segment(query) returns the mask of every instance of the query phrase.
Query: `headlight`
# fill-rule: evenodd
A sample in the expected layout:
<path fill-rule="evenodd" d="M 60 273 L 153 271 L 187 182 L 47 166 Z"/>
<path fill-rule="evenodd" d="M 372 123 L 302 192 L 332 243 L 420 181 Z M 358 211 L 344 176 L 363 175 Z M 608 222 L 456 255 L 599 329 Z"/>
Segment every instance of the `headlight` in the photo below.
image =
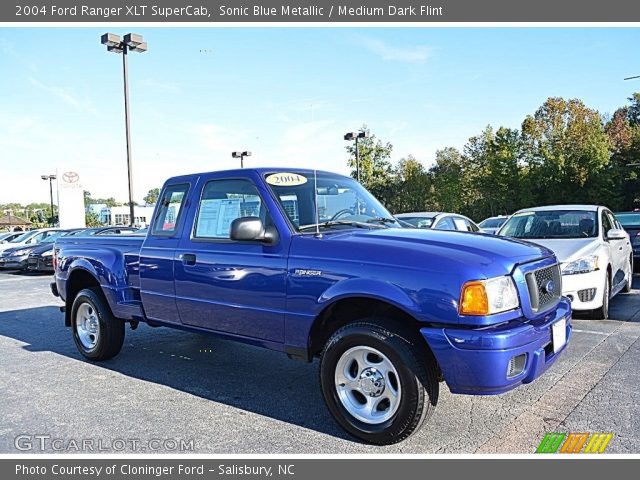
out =
<path fill-rule="evenodd" d="M 13 256 L 19 256 L 27 254 L 30 252 L 30 249 L 21 249 L 23 250 L 18 250 L 14 251 L 9 255 Z"/>
<path fill-rule="evenodd" d="M 562 272 L 563 275 L 568 275 L 584 273 L 595 271 L 599 269 L 598 262 L 598 255 L 591 255 L 568 263 L 563 267 Z"/>
<path fill-rule="evenodd" d="M 49 250 L 51 251 L 47 251 L 41 254 L 41 256 L 45 257 L 52 256 L 53 254 L 53 250 Z"/>
<path fill-rule="evenodd" d="M 514 309 L 520 306 L 519 299 L 515 285 L 511 277 L 506 276 L 485 280 L 467 282 L 463 286 L 460 301 L 460 313 L 466 315 L 485 315 L 494 314 Z"/>

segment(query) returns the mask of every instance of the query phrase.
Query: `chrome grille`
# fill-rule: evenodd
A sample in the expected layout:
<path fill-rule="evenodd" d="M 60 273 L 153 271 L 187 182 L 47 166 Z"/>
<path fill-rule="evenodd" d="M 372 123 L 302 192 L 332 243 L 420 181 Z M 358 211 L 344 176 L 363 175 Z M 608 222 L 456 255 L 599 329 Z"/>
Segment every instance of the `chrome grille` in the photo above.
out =
<path fill-rule="evenodd" d="M 562 283 L 559 264 L 542 268 L 529 273 L 526 276 L 527 285 L 532 309 L 535 312 L 543 311 L 556 305 L 561 297 L 562 289 Z M 553 289 L 549 288 L 553 285 Z"/>

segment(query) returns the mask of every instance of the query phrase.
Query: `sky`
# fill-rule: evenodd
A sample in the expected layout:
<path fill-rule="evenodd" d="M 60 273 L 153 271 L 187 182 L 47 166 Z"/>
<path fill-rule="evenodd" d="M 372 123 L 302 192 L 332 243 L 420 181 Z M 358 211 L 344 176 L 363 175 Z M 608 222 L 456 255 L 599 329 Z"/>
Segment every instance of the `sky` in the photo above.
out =
<path fill-rule="evenodd" d="M 139 203 L 150 188 L 158 187 L 172 175 L 239 167 L 230 152 L 249 149 L 254 154 L 245 160 L 245 166 L 304 167 L 348 173 L 344 134 L 367 124 L 374 135 L 393 144 L 393 162 L 411 154 L 429 168 L 438 149 L 450 146 L 462 148 L 469 137 L 478 134 L 487 124 L 516 128 L 550 96 L 581 99 L 590 107 L 606 114 L 627 103 L 627 98 L 640 88 L 640 80 L 622 81 L 625 76 L 640 75 L 640 28 L 335 28 L 166 28 L 140 28 L 0 28 L 0 202 L 49 202 L 48 186 L 39 176 L 69 170 L 78 172 L 84 188 L 95 198 L 115 197 L 118 201 L 127 201 L 127 181 L 121 56 L 106 52 L 99 39 L 104 32 L 142 34 L 150 47 L 147 53 L 129 55 L 129 67 L 134 197 Z"/>

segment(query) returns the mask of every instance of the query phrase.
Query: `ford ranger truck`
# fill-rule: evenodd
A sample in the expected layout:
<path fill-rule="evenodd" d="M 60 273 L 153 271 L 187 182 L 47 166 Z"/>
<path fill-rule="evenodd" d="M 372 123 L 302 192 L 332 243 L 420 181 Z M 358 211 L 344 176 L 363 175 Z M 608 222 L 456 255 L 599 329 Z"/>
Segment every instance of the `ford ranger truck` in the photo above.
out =
<path fill-rule="evenodd" d="M 383 445 L 399 442 L 415 432 L 433 414 L 443 380 L 452 393 L 479 395 L 499 394 L 537 379 L 563 352 L 571 335 L 571 303 L 563 297 L 558 261 L 549 249 L 520 241 L 475 233 L 402 228 L 392 215 L 353 178 L 314 170 L 263 168 L 213 172 L 174 177 L 164 184 L 147 236 L 61 237 L 55 244 L 55 281 L 51 290 L 64 301 L 65 323 L 71 329 L 78 351 L 89 360 L 99 361 L 113 358 L 122 348 L 127 322 L 134 330 L 139 323 L 202 332 L 279 351 L 308 363 L 318 357 L 321 391 L 331 415 L 346 431 L 366 442 Z"/>

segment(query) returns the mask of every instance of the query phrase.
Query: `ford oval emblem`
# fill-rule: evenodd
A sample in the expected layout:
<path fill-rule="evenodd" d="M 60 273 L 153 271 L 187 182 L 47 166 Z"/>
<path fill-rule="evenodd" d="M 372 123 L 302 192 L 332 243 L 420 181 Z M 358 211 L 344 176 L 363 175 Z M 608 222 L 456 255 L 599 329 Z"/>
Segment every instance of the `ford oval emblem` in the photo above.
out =
<path fill-rule="evenodd" d="M 553 294 L 555 290 L 555 282 L 552 280 L 548 280 L 550 281 L 547 281 L 543 288 L 544 292 L 548 294 Z"/>

